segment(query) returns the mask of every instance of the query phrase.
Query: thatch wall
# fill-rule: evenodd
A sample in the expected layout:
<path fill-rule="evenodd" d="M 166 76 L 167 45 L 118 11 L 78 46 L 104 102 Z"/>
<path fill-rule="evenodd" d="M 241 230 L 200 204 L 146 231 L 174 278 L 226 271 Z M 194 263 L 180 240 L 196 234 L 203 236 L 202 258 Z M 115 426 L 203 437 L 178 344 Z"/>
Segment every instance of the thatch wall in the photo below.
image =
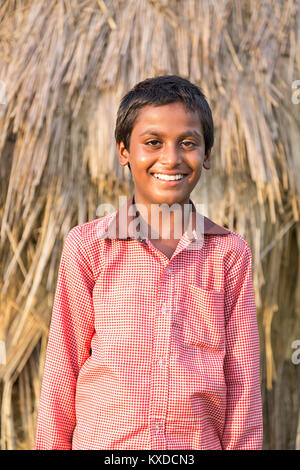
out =
<path fill-rule="evenodd" d="M 138 81 L 149 76 L 174 73 L 188 78 L 200 85 L 212 106 L 216 129 L 212 169 L 202 175 L 201 182 L 194 193 L 194 201 L 205 203 L 206 215 L 244 236 L 252 247 L 257 310 L 261 337 L 262 365 L 261 369 L 265 426 L 264 449 L 292 449 L 300 445 L 299 383 L 300 369 L 292 343 L 300 338 L 300 162 L 299 153 L 300 143 L 299 94 L 295 80 L 300 80 L 300 22 L 299 3 L 295 0 L 47 0 L 1 0 L 0 5 L 0 96 L 6 86 L 5 99 L 0 100 L 0 207 L 1 307 L 0 316 L 1 449 L 33 449 L 35 421 L 57 271 L 64 237 L 73 226 L 95 218 L 97 206 L 104 201 L 117 205 L 118 194 L 131 194 L 130 175 L 119 166 L 113 134 L 116 109 L 121 96 Z"/>

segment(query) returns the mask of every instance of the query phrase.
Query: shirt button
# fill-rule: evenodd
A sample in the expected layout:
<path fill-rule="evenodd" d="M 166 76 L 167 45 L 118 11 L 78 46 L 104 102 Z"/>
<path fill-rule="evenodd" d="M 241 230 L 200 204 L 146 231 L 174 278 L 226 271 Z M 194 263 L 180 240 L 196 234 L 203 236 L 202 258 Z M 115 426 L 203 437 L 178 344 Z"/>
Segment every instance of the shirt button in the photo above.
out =
<path fill-rule="evenodd" d="M 159 423 L 154 423 L 153 426 L 154 429 L 157 434 L 162 430 L 162 425 Z"/>
<path fill-rule="evenodd" d="M 164 305 L 163 303 L 162 308 L 161 310 L 163 314 L 167 313 L 167 309 L 165 303 Z"/>
<path fill-rule="evenodd" d="M 169 274 L 171 274 L 172 270 L 170 267 L 167 267 L 166 269 L 166 273 Z"/>
<path fill-rule="evenodd" d="M 160 366 L 164 366 L 165 364 L 165 360 L 163 359 L 159 359 L 158 362 L 159 367 Z"/>

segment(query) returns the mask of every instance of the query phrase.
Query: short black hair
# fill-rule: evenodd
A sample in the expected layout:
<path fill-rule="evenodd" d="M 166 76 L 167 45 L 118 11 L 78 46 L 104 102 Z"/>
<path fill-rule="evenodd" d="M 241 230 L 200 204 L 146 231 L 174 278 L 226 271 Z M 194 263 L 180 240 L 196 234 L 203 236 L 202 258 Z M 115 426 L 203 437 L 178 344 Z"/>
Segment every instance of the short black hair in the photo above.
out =
<path fill-rule="evenodd" d="M 156 77 L 148 78 L 138 83 L 122 98 L 117 114 L 115 130 L 115 137 L 117 144 L 123 142 L 127 150 L 129 150 L 131 133 L 138 116 L 140 109 L 147 105 L 160 106 L 180 101 L 182 102 L 187 110 L 198 113 L 200 121 L 202 124 L 205 143 L 205 154 L 212 148 L 214 141 L 214 125 L 211 110 L 205 96 L 198 86 L 186 79 L 176 75 L 166 75 Z"/>

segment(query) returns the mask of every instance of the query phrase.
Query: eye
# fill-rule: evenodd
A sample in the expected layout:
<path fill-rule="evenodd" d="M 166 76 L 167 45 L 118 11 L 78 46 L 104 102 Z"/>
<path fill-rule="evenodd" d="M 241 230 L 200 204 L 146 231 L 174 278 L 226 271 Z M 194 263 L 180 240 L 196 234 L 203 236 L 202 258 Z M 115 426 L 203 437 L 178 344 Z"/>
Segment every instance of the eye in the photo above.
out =
<path fill-rule="evenodd" d="M 153 139 L 148 141 L 144 144 L 151 146 L 156 146 L 160 144 L 160 141 L 156 139 Z"/>
<path fill-rule="evenodd" d="M 185 147 L 189 148 L 193 148 L 197 145 L 194 142 L 190 141 L 183 141 L 182 144 Z"/>

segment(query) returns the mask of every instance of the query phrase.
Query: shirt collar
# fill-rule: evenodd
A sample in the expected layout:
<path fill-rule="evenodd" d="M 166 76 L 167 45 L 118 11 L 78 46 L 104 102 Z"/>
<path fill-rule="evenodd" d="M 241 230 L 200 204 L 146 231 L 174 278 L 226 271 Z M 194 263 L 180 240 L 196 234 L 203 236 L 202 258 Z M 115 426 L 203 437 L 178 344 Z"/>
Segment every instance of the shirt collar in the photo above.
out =
<path fill-rule="evenodd" d="M 110 222 L 105 232 L 104 238 L 125 239 L 137 239 L 143 241 L 147 237 L 142 235 L 142 230 L 136 233 L 132 233 L 133 222 L 137 215 L 131 215 L 136 212 L 133 207 L 135 202 L 133 194 L 126 203 L 119 208 Z M 203 238 L 203 233 L 207 235 L 226 235 L 230 233 L 230 230 L 217 224 L 205 216 L 204 216 L 197 211 L 193 202 L 190 198 L 188 203 L 191 205 L 191 209 L 186 234 L 189 240 L 199 240 Z"/>

